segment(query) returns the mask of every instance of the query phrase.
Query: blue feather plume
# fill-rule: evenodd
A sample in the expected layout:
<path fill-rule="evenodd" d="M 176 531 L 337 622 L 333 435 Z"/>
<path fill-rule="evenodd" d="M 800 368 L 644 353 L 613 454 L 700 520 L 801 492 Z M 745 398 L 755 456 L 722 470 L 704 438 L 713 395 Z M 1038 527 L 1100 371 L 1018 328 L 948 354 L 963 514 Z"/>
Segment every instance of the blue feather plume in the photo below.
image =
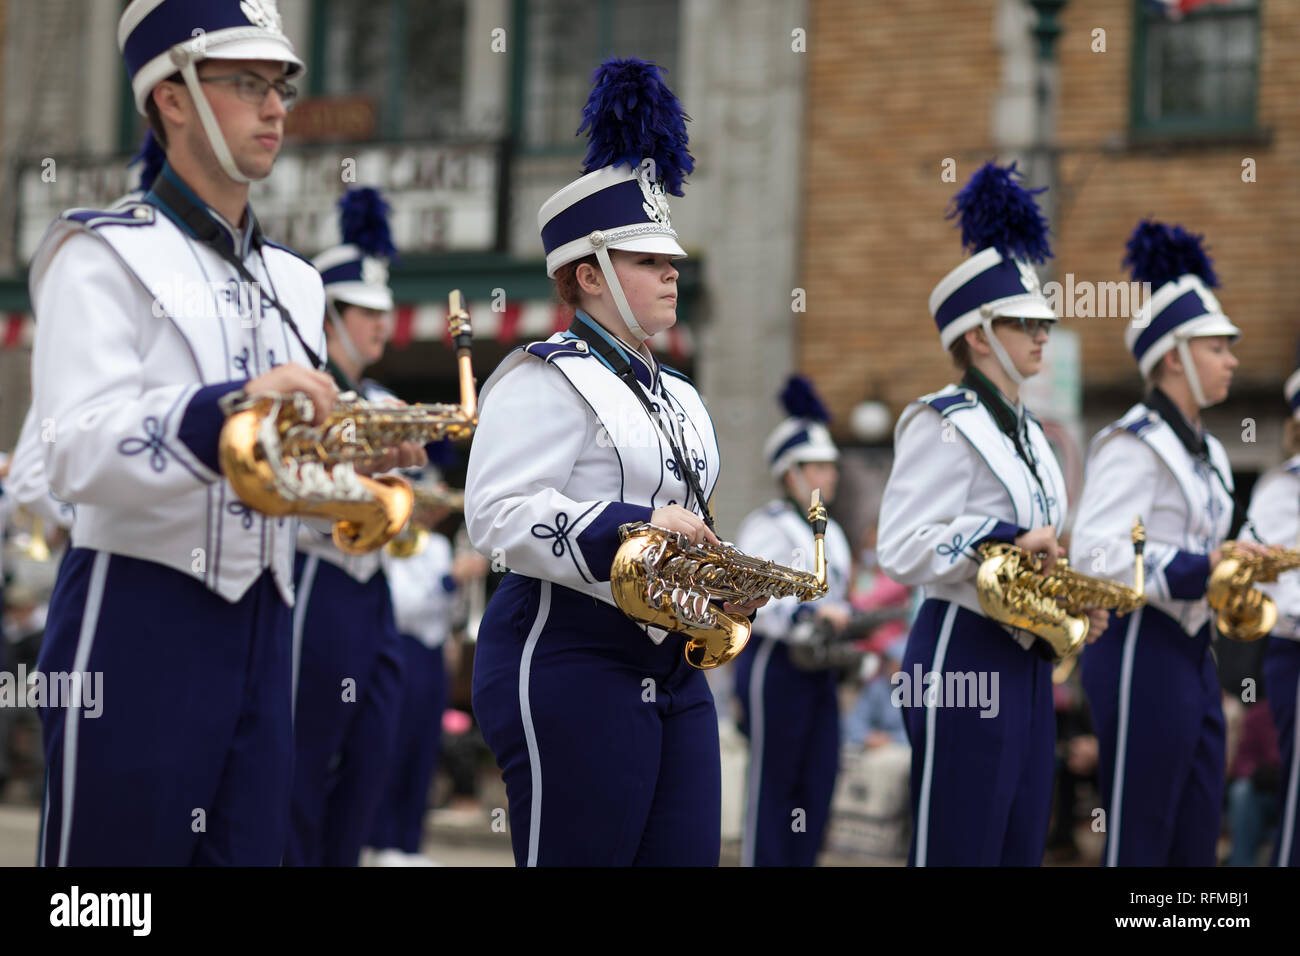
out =
<path fill-rule="evenodd" d="M 368 187 L 349 189 L 339 201 L 342 243 L 356 245 L 367 255 L 388 260 L 396 259 L 397 251 L 392 241 L 388 223 L 389 207 L 378 190 Z"/>
<path fill-rule="evenodd" d="M 1015 180 L 1023 177 L 1016 168 L 1016 162 L 1005 168 L 988 161 L 953 198 L 953 207 L 945 218 L 959 217 L 963 245 L 973 253 L 989 247 L 995 248 L 1004 257 L 1023 259 L 1040 264 L 1052 256 L 1047 236 L 1048 225 L 1033 197 L 1047 188 L 1028 190 Z"/>
<path fill-rule="evenodd" d="M 780 395 L 780 400 L 787 414 L 792 417 L 827 423 L 831 420 L 830 414 L 808 379 L 798 374 L 789 376 Z"/>
<path fill-rule="evenodd" d="M 635 167 L 647 156 L 653 159 L 666 193 L 681 197 L 683 177 L 694 170 L 694 160 L 689 152 L 685 122 L 689 119 L 677 98 L 660 77 L 663 68 L 642 59 L 609 59 L 593 72 L 593 88 L 583 111 L 583 121 L 577 132 L 588 131 L 589 145 L 583 168 L 583 174 L 611 165 L 626 164 Z"/>
<path fill-rule="evenodd" d="M 1171 226 L 1152 220 L 1143 220 L 1136 227 L 1126 244 L 1126 254 L 1121 265 L 1131 268 L 1131 279 L 1136 282 L 1150 282 L 1153 289 L 1157 289 L 1167 283 L 1187 274 L 1196 274 L 1210 289 L 1219 285 L 1211 260 L 1203 248 L 1203 236 L 1190 234 L 1178 225 Z"/>
<path fill-rule="evenodd" d="M 152 188 L 153 184 L 166 162 L 166 156 L 151 128 L 146 134 L 139 151 L 128 164 L 128 168 L 142 162 L 138 184 L 139 192 L 148 193 Z"/>

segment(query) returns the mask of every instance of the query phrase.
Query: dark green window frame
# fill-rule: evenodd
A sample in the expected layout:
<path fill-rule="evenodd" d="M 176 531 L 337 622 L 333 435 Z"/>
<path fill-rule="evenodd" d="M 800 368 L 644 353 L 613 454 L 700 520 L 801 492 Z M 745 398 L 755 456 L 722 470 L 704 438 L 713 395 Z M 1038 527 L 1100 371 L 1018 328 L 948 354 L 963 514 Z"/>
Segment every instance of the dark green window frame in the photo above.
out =
<path fill-rule="evenodd" d="M 574 138 L 572 145 L 556 144 L 535 147 L 527 142 L 524 127 L 524 113 L 526 102 L 524 90 L 529 64 L 526 28 L 528 17 L 529 0 L 513 0 L 511 15 L 512 23 L 510 34 L 513 44 L 511 53 L 510 108 L 510 132 L 517 156 L 546 157 L 583 156 L 586 150 L 586 139 L 575 134 L 581 122 L 580 114 L 575 113 L 573 119 Z M 594 69 L 605 57 L 626 52 L 614 50 L 615 8 L 620 0 L 590 0 L 596 22 L 596 47 L 584 54 L 590 57 L 590 66 Z M 670 84 L 675 80 L 670 74 L 668 80 Z"/>
<path fill-rule="evenodd" d="M 1198 8 L 1170 27 L 1174 29 L 1185 25 L 1254 17 L 1255 57 L 1251 67 L 1251 93 L 1247 109 L 1241 112 L 1212 115 L 1177 115 L 1152 118 L 1147 116 L 1145 106 L 1149 64 L 1149 48 L 1152 24 L 1165 25 L 1163 15 L 1143 0 L 1134 0 L 1133 38 L 1130 81 L 1130 131 L 1137 140 L 1154 140 L 1229 134 L 1253 134 L 1258 132 L 1257 121 L 1260 40 L 1260 17 L 1264 0 L 1254 0 L 1253 8 L 1227 7 L 1211 4 Z"/>

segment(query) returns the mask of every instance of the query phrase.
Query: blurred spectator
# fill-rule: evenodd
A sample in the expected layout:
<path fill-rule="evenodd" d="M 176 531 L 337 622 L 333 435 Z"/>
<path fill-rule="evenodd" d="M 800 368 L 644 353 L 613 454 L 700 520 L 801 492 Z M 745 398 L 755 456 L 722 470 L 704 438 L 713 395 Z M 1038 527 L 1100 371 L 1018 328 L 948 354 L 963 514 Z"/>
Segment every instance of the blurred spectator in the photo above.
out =
<path fill-rule="evenodd" d="M 1267 701 L 1261 700 L 1245 706 L 1241 721 L 1240 737 L 1228 773 L 1227 820 L 1231 841 L 1231 851 L 1227 861 L 1230 866 L 1255 866 L 1258 852 L 1267 839 L 1269 829 L 1276 824 L 1281 759 L 1274 721 Z"/>
<path fill-rule="evenodd" d="M 1089 787 L 1095 794 L 1097 786 L 1098 744 L 1094 734 L 1086 698 L 1082 691 L 1076 657 L 1058 665 L 1054 674 L 1053 697 L 1057 721 L 1056 774 L 1053 819 L 1046 850 L 1047 859 L 1057 862 L 1067 862 L 1078 859 L 1080 852 L 1075 839 L 1075 829 L 1079 819 L 1078 810 L 1081 791 Z"/>

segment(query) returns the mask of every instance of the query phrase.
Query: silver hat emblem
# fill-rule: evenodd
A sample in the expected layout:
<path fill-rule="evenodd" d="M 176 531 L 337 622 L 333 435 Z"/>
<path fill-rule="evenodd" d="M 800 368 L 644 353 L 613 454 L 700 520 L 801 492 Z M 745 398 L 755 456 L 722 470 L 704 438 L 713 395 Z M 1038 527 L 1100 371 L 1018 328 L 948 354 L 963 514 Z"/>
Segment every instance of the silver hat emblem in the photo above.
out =
<path fill-rule="evenodd" d="M 1041 286 L 1040 281 L 1033 267 L 1026 261 L 1017 259 L 1015 261 L 1020 274 L 1022 286 L 1031 294 L 1037 295 L 1041 295 Z"/>
<path fill-rule="evenodd" d="M 260 27 L 270 32 L 278 34 L 282 32 L 282 19 L 277 7 L 277 0 L 242 0 L 240 5 L 243 13 L 253 25 Z"/>
<path fill-rule="evenodd" d="M 637 168 L 636 176 L 644 197 L 643 209 L 649 219 L 660 224 L 667 229 L 671 229 L 669 206 L 662 183 L 658 180 L 656 164 L 653 158 L 646 157 Z"/>
<path fill-rule="evenodd" d="M 386 286 L 388 282 L 388 268 L 381 260 L 367 256 L 362 262 L 362 280 L 366 285 L 379 286 Z"/>

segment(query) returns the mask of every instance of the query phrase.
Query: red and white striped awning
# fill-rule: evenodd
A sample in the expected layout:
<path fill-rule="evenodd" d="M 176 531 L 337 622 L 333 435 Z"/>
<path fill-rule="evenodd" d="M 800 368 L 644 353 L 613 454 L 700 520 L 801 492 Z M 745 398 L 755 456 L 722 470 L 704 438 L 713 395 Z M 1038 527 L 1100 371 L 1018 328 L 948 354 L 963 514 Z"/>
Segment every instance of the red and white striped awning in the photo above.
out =
<path fill-rule="evenodd" d="M 554 333 L 568 328 L 573 312 L 567 307 L 549 301 L 535 300 L 494 307 L 491 301 L 470 302 L 468 307 L 475 339 L 493 339 L 503 345 L 547 339 Z M 443 341 L 450 345 L 446 305 L 441 303 L 400 304 L 395 310 L 393 336 L 389 347 L 401 349 L 415 342 Z M 694 352 L 693 336 L 689 329 L 680 325 L 650 339 L 654 351 L 670 363 L 688 360 Z M 0 348 L 31 347 L 35 324 L 28 313 L 12 312 L 3 315 L 3 325 L 0 329 Z"/>

